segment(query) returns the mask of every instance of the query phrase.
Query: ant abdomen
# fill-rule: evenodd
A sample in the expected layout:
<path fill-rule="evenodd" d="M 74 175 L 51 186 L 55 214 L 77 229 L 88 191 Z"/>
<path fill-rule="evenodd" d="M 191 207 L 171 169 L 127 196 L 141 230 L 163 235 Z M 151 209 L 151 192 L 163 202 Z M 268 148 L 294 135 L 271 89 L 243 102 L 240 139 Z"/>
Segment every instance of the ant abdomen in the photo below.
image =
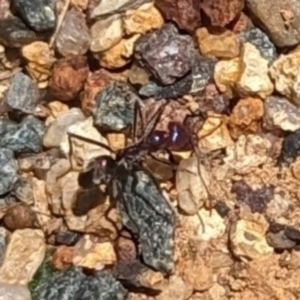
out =
<path fill-rule="evenodd" d="M 163 131 L 155 130 L 148 136 L 147 141 L 148 146 L 150 151 L 156 151 L 165 148 L 168 138 L 167 133 Z"/>
<path fill-rule="evenodd" d="M 174 122 L 170 122 L 168 128 L 169 126 L 169 133 L 167 143 L 167 148 L 172 151 L 183 151 L 192 150 L 192 146 L 190 133 L 187 130 L 184 125 Z"/>

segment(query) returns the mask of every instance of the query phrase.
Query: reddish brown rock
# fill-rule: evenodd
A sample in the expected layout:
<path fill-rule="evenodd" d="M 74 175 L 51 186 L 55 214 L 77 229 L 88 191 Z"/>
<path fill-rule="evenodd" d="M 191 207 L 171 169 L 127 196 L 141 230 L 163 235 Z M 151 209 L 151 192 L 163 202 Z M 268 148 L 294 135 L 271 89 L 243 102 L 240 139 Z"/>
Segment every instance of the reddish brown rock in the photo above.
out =
<path fill-rule="evenodd" d="M 137 255 L 137 248 L 131 237 L 129 233 L 122 231 L 122 233 L 118 238 L 115 245 L 116 253 L 117 257 L 119 261 L 129 262 L 133 262 L 136 259 Z"/>
<path fill-rule="evenodd" d="M 88 76 L 89 70 L 87 60 L 87 58 L 83 56 L 77 56 L 69 58 L 64 58 L 58 61 L 54 64 L 49 84 L 50 89 L 54 96 L 63 101 L 67 101 L 71 100 L 78 95 L 83 88 L 85 82 Z"/>
<path fill-rule="evenodd" d="M 228 24 L 236 18 L 243 9 L 244 7 L 244 0 L 204 0 L 202 4 L 202 8 L 205 13 L 208 17 L 210 19 L 211 25 L 215 26 L 219 26 L 223 27 Z"/>
<path fill-rule="evenodd" d="M 178 26 L 180 28 L 192 32 L 201 25 L 200 5 L 200 1 L 196 0 L 156 0 L 155 3 L 156 7 L 161 11 L 165 19 L 174 21 Z"/>
<path fill-rule="evenodd" d="M 67 268 L 68 266 L 72 265 L 73 251 L 74 251 L 73 247 L 62 246 L 57 248 L 52 257 L 52 263 L 55 267 L 55 268 L 59 270 L 63 270 Z"/>

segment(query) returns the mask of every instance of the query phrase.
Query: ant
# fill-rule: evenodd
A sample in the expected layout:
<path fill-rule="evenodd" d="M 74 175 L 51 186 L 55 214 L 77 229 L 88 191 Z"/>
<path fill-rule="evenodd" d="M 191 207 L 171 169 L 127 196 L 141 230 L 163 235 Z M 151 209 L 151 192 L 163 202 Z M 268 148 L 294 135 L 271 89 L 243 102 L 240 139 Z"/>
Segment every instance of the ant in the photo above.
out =
<path fill-rule="evenodd" d="M 114 151 L 108 146 L 100 142 L 84 137 L 69 132 L 70 152 L 71 159 L 72 149 L 71 138 L 76 138 L 86 142 L 94 144 L 104 148 L 115 155 L 114 158 L 108 155 L 102 155 L 93 159 L 79 176 L 79 185 L 87 191 L 95 191 L 96 187 L 103 186 L 107 187 L 104 194 L 109 194 L 112 201 L 114 201 L 121 214 L 124 226 L 128 228 L 134 235 L 138 237 L 142 249 L 143 256 L 145 263 L 157 269 L 169 272 L 173 269 L 172 250 L 172 241 L 174 232 L 175 218 L 175 214 L 169 203 L 161 193 L 157 183 L 153 176 L 143 165 L 144 159 L 149 156 L 165 164 L 172 165 L 171 162 L 163 161 L 152 154 L 159 151 L 166 151 L 170 153 L 173 151 L 192 150 L 194 146 L 191 135 L 185 125 L 177 122 L 170 122 L 168 126 L 169 131 L 166 132 L 155 129 L 168 102 L 165 102 L 161 105 L 150 119 L 145 129 L 140 138 L 137 138 L 137 124 L 138 116 L 141 117 L 141 111 L 138 102 L 136 102 L 134 115 L 132 144 L 120 150 Z M 144 214 L 146 214 L 145 220 L 142 220 Z M 164 233 L 160 228 L 165 228 Z M 158 249 L 154 247 L 160 247 L 163 249 Z"/>

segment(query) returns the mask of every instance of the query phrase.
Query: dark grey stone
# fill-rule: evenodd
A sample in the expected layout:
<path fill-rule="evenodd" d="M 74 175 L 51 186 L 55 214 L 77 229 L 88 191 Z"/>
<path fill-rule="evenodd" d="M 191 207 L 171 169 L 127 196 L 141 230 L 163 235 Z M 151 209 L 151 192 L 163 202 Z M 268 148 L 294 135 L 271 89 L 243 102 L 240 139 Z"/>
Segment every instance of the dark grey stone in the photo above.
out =
<path fill-rule="evenodd" d="M 17 170 L 17 166 L 16 161 L 15 161 L 13 152 L 11 150 L 2 148 L 1 150 L 0 148 L 0 166 L 1 164 L 0 173 L 0 195 L 6 194 L 6 193 L 10 192 L 13 188 L 18 179 Z"/>

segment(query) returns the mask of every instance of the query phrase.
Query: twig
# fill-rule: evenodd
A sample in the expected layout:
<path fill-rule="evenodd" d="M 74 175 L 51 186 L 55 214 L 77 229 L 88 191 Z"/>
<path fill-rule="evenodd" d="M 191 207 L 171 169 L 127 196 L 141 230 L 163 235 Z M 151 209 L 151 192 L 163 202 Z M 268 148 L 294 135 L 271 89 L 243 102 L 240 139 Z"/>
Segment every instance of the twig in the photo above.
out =
<path fill-rule="evenodd" d="M 70 4 L 70 0 L 65 0 L 65 3 L 63 8 L 59 16 L 57 24 L 55 31 L 50 40 L 49 47 L 52 48 L 53 46 L 59 31 L 61 27 L 67 11 L 68 11 L 69 6 Z"/>

